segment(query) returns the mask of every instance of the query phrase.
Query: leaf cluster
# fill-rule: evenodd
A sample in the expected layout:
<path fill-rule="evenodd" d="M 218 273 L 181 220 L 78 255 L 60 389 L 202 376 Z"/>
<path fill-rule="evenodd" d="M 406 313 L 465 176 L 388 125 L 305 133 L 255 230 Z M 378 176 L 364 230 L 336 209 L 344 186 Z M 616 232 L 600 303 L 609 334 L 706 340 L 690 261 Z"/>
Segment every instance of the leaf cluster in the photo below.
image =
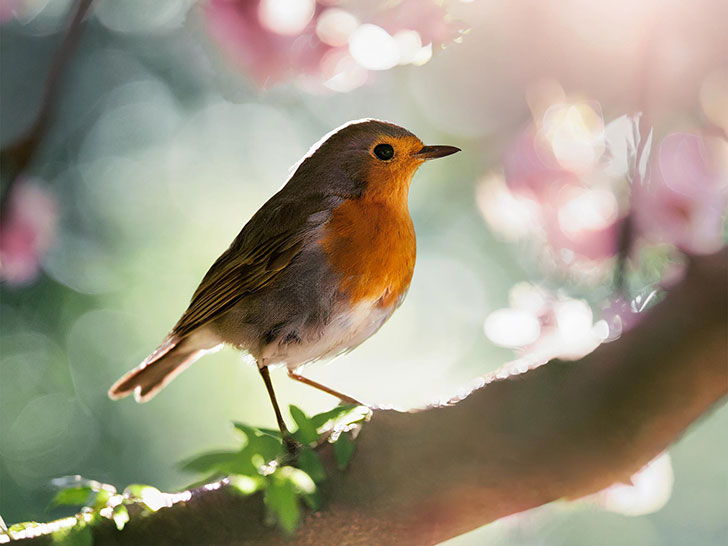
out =
<path fill-rule="evenodd" d="M 302 516 L 304 505 L 315 512 L 321 505 L 319 485 L 326 479 L 326 473 L 316 449 L 327 442 L 334 444 L 334 451 L 338 467 L 343 471 L 354 453 L 353 430 L 369 416 L 369 410 L 360 406 L 342 405 L 325 412 L 309 417 L 298 407 L 291 405 L 288 409 L 297 427 L 292 437 L 302 446 L 294 458 L 284 450 L 279 431 L 253 427 L 240 423 L 233 423 L 242 438 L 242 445 L 238 450 L 218 451 L 205 453 L 183 462 L 182 469 L 204 475 L 203 483 L 224 478 L 234 490 L 244 495 L 262 492 L 269 522 L 278 524 L 289 535 L 295 530 Z"/>
<path fill-rule="evenodd" d="M 199 484 L 221 480 L 237 493 L 244 495 L 262 492 L 268 520 L 290 534 L 295 530 L 303 514 L 304 506 L 313 511 L 318 510 L 321 505 L 319 485 L 326 479 L 326 472 L 316 450 L 326 443 L 332 443 L 338 468 L 343 472 L 354 453 L 354 436 L 363 421 L 370 417 L 370 409 L 360 406 L 342 405 L 310 417 L 293 404 L 289 409 L 297 428 L 292 434 L 301 447 L 294 456 L 284 449 L 280 434 L 277 430 L 253 427 L 242 423 L 233 423 L 243 445 L 236 450 L 207 452 L 183 462 L 181 469 L 204 475 Z M 164 493 L 149 485 L 137 484 L 130 485 L 120 492 L 112 485 L 75 475 L 54 479 L 51 484 L 59 489 L 48 508 L 63 506 L 80 507 L 80 512 L 74 516 L 46 524 L 34 522 L 19 523 L 0 533 L 12 539 L 17 534 L 53 529 L 51 533 L 53 544 L 64 546 L 93 546 L 92 527 L 105 519 L 113 521 L 118 530 L 122 530 L 132 517 L 143 517 L 173 503 L 172 494 Z"/>
<path fill-rule="evenodd" d="M 68 546 L 92 546 L 93 542 L 92 528 L 104 518 L 113 521 L 118 530 L 122 530 L 130 518 L 130 512 L 141 515 L 155 512 L 160 508 L 169 504 L 167 499 L 168 495 L 149 485 L 131 484 L 121 493 L 112 485 L 74 475 L 55 479 L 50 483 L 59 490 L 48 505 L 50 509 L 62 506 L 80 507 L 80 512 L 74 516 L 45 524 L 34 522 L 23 522 L 10 526 L 6 533 L 11 538 L 20 533 L 52 527 L 51 537 L 53 545 Z"/>

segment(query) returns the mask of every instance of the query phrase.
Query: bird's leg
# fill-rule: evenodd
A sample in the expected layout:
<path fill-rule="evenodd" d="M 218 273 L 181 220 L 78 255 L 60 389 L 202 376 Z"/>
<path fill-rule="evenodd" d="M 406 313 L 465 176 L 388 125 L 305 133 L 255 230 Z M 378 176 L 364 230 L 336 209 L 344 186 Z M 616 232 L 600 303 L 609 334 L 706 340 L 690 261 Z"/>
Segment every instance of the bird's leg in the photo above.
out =
<path fill-rule="evenodd" d="M 293 437 L 288 430 L 286 426 L 275 395 L 268 368 L 267 366 L 258 366 L 259 371 L 263 379 L 275 412 L 276 419 L 280 430 L 282 439 L 289 453 L 295 454 L 301 446 Z"/>
<path fill-rule="evenodd" d="M 339 399 L 343 402 L 359 406 L 364 406 L 366 405 L 349 396 L 341 393 L 314 381 L 296 373 L 289 369 L 288 374 L 291 378 L 322 391 Z"/>

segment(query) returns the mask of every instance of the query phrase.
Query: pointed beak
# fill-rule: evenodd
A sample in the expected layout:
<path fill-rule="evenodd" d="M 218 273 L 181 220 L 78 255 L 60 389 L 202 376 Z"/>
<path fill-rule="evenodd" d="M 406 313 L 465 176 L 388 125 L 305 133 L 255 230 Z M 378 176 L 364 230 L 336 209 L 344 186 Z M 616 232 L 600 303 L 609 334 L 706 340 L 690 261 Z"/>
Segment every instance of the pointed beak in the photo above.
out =
<path fill-rule="evenodd" d="M 433 146 L 425 146 L 420 150 L 412 155 L 414 157 L 423 160 L 429 160 L 444 157 L 461 151 L 461 149 L 453 146 L 441 145 L 437 145 Z"/>

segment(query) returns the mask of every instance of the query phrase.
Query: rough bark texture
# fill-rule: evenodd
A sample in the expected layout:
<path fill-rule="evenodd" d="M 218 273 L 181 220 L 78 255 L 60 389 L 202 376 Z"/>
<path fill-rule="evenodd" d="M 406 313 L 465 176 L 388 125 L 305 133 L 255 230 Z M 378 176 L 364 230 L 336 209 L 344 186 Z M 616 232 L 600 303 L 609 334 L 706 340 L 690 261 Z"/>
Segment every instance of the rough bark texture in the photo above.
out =
<path fill-rule="evenodd" d="M 617 481 L 624 481 L 677 439 L 691 423 L 722 399 L 728 391 L 728 253 L 724 253 L 694 260 L 685 279 L 633 329 L 614 342 L 602 345 L 595 352 L 576 362 L 554 361 L 527 372 L 488 384 L 457 404 L 413 413 L 377 411 L 357 439 L 357 450 L 347 472 L 337 472 L 330 451 L 323 451 L 330 478 L 324 489 L 325 507 L 318 513 L 307 515 L 293 538 L 285 538 L 278 529 L 265 526 L 261 496 L 243 498 L 225 490 L 195 491 L 192 499 L 143 518 L 134 518 L 121 533 L 110 522 L 95 529 L 95 545 L 130 545 L 337 544 L 433 544 L 458 535 L 499 518 L 562 498 L 574 498 L 597 491 Z M 44 536 L 31 542 L 48 542 Z"/>

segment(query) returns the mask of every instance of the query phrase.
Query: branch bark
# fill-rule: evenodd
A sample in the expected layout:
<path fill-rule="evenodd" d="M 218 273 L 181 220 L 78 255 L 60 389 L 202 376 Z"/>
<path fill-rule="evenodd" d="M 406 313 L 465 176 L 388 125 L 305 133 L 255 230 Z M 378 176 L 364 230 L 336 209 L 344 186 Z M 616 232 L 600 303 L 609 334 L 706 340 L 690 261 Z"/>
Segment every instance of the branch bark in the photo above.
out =
<path fill-rule="evenodd" d="M 121 533 L 109 522 L 94 529 L 96 545 L 305 544 L 434 544 L 506 516 L 562 498 L 574 498 L 593 493 L 615 482 L 624 481 L 677 439 L 691 423 L 719 402 L 728 391 L 728 251 L 693 260 L 683 281 L 670 290 L 665 300 L 652 309 L 637 327 L 576 362 L 557 361 L 486 385 L 457 404 L 411 413 L 378 410 L 357 439 L 357 450 L 347 472 L 337 472 L 331 451 L 323 451 L 329 477 L 323 493 L 327 501 L 321 512 L 307 515 L 291 541 L 277 529 L 264 525 L 264 509 L 260 496 L 239 497 L 227 489 L 193 491 L 191 499 L 146 517 L 133 518 Z M 47 544 L 45 536 L 35 541 Z"/>

